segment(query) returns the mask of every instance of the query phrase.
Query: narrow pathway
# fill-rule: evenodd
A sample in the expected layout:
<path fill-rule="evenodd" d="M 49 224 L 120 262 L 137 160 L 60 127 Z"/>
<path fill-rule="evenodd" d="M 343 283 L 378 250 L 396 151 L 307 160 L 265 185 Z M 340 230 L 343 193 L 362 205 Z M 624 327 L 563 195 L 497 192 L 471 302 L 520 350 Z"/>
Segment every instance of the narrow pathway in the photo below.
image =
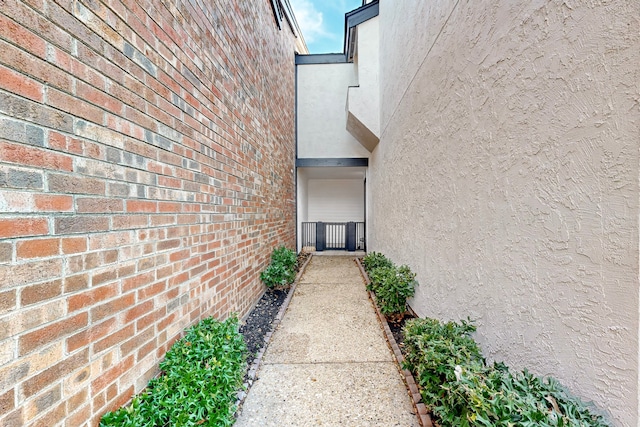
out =
<path fill-rule="evenodd" d="M 362 278 L 352 257 L 338 256 L 314 256 L 296 290 L 288 309 L 265 354 L 258 376 L 249 392 L 235 427 L 271 426 L 378 426 L 419 427 L 408 395 L 378 322 L 375 312 L 368 298 Z"/>

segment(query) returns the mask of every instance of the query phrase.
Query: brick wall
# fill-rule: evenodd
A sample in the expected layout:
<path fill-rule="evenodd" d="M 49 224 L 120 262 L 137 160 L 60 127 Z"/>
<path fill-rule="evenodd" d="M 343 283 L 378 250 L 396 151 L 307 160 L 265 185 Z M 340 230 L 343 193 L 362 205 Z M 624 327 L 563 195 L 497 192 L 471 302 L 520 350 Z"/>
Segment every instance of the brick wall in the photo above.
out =
<path fill-rule="evenodd" d="M 158 361 L 185 327 L 208 315 L 223 319 L 231 312 L 246 313 L 264 289 L 257 275 L 267 264 L 272 248 L 283 243 L 294 248 L 294 64 L 294 38 L 289 28 L 277 29 L 269 0 L 194 2 L 153 0 L 0 0 L 0 425 L 59 425 L 70 426 L 96 425 L 102 413 L 124 403 L 155 374 Z"/>

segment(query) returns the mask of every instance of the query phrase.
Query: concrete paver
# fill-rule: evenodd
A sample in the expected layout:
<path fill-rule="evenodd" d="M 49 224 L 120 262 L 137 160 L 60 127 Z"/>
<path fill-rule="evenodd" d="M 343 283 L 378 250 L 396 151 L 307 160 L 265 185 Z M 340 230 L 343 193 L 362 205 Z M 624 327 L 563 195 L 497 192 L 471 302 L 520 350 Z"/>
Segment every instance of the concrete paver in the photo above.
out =
<path fill-rule="evenodd" d="M 368 298 L 362 278 L 352 257 L 314 257 L 300 281 L 285 315 L 276 331 L 266 352 L 257 378 L 249 392 L 235 426 L 388 426 L 419 427 L 418 422 L 392 354 L 387 346 L 374 310 Z"/>

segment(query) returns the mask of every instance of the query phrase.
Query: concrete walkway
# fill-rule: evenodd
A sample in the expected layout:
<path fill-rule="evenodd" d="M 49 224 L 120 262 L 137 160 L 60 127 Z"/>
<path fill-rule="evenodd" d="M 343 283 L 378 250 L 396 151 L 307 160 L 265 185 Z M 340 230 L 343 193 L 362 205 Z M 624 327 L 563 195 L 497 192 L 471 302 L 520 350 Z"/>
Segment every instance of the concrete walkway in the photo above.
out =
<path fill-rule="evenodd" d="M 408 395 L 366 292 L 364 282 L 352 257 L 338 256 L 314 256 L 299 283 L 286 313 L 274 335 L 266 352 L 257 379 L 249 391 L 235 427 L 270 426 L 380 426 L 419 427 Z"/>

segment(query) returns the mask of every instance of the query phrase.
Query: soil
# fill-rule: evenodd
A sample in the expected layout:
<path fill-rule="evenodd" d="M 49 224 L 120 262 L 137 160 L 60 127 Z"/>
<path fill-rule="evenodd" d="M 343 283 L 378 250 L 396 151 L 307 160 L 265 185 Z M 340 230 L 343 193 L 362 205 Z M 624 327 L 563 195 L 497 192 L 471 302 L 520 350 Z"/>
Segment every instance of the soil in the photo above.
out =
<path fill-rule="evenodd" d="M 403 318 L 396 322 L 388 321 L 388 324 L 394 338 L 404 356 L 405 353 L 404 348 L 404 337 L 402 331 L 402 329 L 407 321 L 416 317 L 410 313 L 406 313 Z"/>

